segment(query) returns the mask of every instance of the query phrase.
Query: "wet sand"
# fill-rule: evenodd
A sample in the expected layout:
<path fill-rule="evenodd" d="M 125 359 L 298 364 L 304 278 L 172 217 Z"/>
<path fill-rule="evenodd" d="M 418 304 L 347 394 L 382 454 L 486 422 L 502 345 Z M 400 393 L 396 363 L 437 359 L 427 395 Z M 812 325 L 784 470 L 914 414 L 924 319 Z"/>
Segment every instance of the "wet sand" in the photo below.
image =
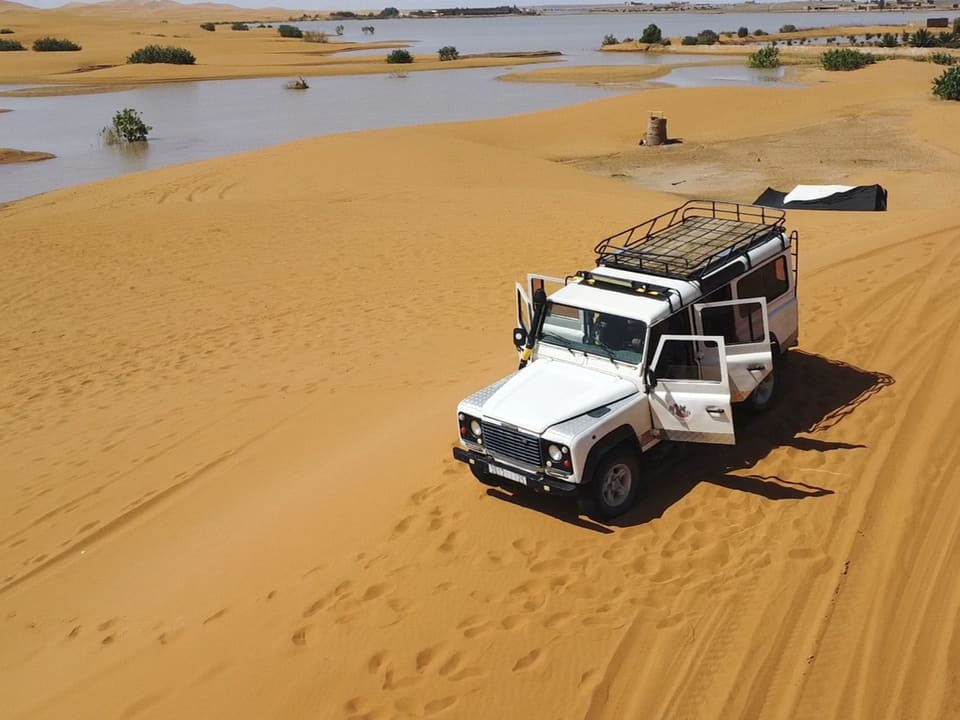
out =
<path fill-rule="evenodd" d="M 189 717 L 446 718 L 955 718 L 958 698 L 957 454 L 947 421 L 958 407 L 960 234 L 960 113 L 928 92 L 937 66 L 893 60 L 850 73 L 807 72 L 804 88 L 656 89 L 521 117 L 324 137 L 58 191 L 0 207 L 0 256 L 6 277 L 0 293 L 0 454 L 7 481 L 0 486 L 0 694 L 9 718 Z M 790 212 L 787 223 L 800 231 L 801 347 L 790 354 L 780 406 L 762 419 L 739 419 L 737 447 L 684 447 L 647 472 L 652 487 L 637 509 L 607 528 L 580 517 L 565 503 L 488 490 L 450 458 L 457 400 L 514 369 L 512 284 L 530 270 L 559 276 L 590 265 L 597 240 L 695 196 L 750 201 L 768 185 L 879 182 L 891 192 L 887 213 Z M 637 148 L 649 110 L 664 111 L 675 146 Z"/>

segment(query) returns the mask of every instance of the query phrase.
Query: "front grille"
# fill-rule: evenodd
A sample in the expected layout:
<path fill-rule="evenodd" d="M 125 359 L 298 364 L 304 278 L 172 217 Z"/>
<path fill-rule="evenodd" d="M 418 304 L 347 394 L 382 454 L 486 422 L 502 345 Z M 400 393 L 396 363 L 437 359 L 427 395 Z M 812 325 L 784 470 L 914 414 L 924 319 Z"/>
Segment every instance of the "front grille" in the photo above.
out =
<path fill-rule="evenodd" d="M 516 429 L 497 425 L 482 421 L 483 443 L 487 450 L 498 455 L 539 467 L 543 465 L 539 438 L 521 432 Z"/>

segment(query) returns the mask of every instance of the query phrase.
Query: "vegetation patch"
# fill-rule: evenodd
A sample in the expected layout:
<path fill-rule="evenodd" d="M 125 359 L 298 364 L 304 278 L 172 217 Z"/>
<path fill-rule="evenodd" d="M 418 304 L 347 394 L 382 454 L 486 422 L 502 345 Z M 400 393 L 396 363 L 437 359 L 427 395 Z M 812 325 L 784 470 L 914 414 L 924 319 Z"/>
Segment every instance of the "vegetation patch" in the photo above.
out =
<path fill-rule="evenodd" d="M 772 44 L 756 51 L 748 56 L 748 66 L 752 68 L 765 69 L 770 69 L 780 67 L 779 48 Z"/>
<path fill-rule="evenodd" d="M 286 24 L 282 24 L 277 27 L 278 32 L 281 37 L 292 38 L 304 38 L 304 33 L 299 27 Z"/>
<path fill-rule="evenodd" d="M 0 51 L 22 51 L 27 49 L 20 42 L 16 40 L 0 39 Z"/>
<path fill-rule="evenodd" d="M 453 46 L 444 46 L 439 49 L 438 54 L 440 61 L 446 61 L 455 60 L 459 58 L 458 50 Z"/>
<path fill-rule="evenodd" d="M 305 42 L 318 43 L 327 43 L 329 39 L 328 33 L 322 32 L 315 32 L 307 31 L 302 33 L 302 38 Z"/>
<path fill-rule="evenodd" d="M 81 46 L 67 39 L 59 39 L 47 36 L 37 39 L 33 44 L 33 51 L 39 52 L 78 51 L 82 49 Z"/>
<path fill-rule="evenodd" d="M 877 58 L 873 55 L 849 48 L 838 48 L 826 51 L 821 57 L 821 64 L 824 69 L 830 71 L 846 71 L 859 69 L 876 62 Z"/>
<path fill-rule="evenodd" d="M 662 30 L 655 24 L 650 24 L 644 30 L 639 40 L 643 43 L 653 44 L 657 44 L 661 43 L 663 39 Z"/>
<path fill-rule="evenodd" d="M 205 22 L 200 25 L 201 28 L 206 31 L 215 32 L 216 28 L 215 24 L 211 22 Z"/>
<path fill-rule="evenodd" d="M 940 51 L 931 53 L 926 59 L 930 62 L 940 65 L 949 66 L 955 65 L 958 62 L 957 57 L 948 53 Z"/>
<path fill-rule="evenodd" d="M 128 57 L 127 62 L 133 64 L 148 64 L 163 63 L 170 64 L 191 65 L 195 63 L 196 58 L 188 49 L 172 46 L 149 45 L 135 51 Z"/>
<path fill-rule="evenodd" d="M 933 94 L 945 100 L 960 101 L 960 66 L 956 65 L 947 69 L 937 78 L 933 82 Z"/>
<path fill-rule="evenodd" d="M 4 27 L 5 28 L 0 28 L 0 34 L 13 34 L 14 30 L 10 28 Z"/>
<path fill-rule="evenodd" d="M 235 22 L 231 24 L 231 30 L 236 31 L 249 31 L 249 27 L 246 23 L 240 22 Z"/>
<path fill-rule="evenodd" d="M 414 59 L 410 52 L 404 49 L 396 49 L 389 53 L 386 58 L 386 62 L 392 64 L 406 64 L 413 63 Z"/>
<path fill-rule="evenodd" d="M 601 45 L 603 46 L 614 45 L 619 44 L 617 37 L 611 34 L 604 35 Z"/>
<path fill-rule="evenodd" d="M 131 108 L 125 108 L 115 113 L 110 126 L 105 127 L 101 132 L 101 136 L 108 145 L 136 142 L 146 142 L 148 134 L 152 127 L 145 124 L 141 117 L 139 112 Z"/>

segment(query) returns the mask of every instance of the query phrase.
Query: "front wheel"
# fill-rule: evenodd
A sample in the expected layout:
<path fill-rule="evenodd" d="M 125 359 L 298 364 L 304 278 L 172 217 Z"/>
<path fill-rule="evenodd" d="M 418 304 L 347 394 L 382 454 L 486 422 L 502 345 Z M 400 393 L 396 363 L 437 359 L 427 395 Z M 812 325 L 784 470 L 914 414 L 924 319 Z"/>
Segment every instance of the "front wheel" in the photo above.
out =
<path fill-rule="evenodd" d="M 622 448 L 608 453 L 600 462 L 596 469 L 593 479 L 585 490 L 585 495 L 581 497 L 581 509 L 594 520 L 604 521 L 612 519 L 628 511 L 636 501 L 641 485 L 639 463 L 635 453 L 628 449 Z"/>

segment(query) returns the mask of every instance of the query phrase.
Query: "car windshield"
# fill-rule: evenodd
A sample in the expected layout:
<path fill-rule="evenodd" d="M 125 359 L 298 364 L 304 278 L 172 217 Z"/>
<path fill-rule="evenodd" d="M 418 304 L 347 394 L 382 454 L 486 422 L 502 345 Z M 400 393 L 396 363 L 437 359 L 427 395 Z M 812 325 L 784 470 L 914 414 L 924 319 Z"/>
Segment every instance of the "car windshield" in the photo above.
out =
<path fill-rule="evenodd" d="M 639 364 L 642 360 L 647 326 L 641 321 L 614 315 L 550 302 L 547 306 L 539 340 L 568 349 L 632 364 Z"/>

